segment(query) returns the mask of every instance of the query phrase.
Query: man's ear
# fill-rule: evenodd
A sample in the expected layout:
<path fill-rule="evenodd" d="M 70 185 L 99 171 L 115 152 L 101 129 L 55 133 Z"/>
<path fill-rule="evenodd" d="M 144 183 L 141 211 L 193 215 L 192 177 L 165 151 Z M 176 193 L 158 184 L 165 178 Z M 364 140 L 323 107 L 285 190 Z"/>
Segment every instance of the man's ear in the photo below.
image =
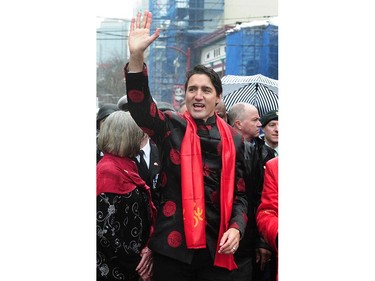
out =
<path fill-rule="evenodd" d="M 215 106 L 217 106 L 220 101 L 222 97 L 222 94 L 219 95 L 219 97 L 218 95 L 215 103 Z"/>
<path fill-rule="evenodd" d="M 241 121 L 239 120 L 235 120 L 234 125 L 236 128 L 241 129 Z"/>

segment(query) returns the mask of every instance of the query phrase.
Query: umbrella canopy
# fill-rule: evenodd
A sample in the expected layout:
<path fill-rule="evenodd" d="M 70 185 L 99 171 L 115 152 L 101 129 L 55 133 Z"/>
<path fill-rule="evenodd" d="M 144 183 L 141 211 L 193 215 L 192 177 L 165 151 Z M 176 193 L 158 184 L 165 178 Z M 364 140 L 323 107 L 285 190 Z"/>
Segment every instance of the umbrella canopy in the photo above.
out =
<path fill-rule="evenodd" d="M 261 116 L 271 110 L 278 110 L 278 85 L 277 80 L 271 79 L 259 74 L 252 76 L 238 76 L 230 75 L 222 77 L 223 89 L 223 100 L 226 106 L 227 110 L 230 110 L 231 106 L 239 102 L 243 102 L 252 104 L 258 108 L 259 114 Z"/>
<path fill-rule="evenodd" d="M 252 83 L 258 83 L 262 84 L 266 86 L 275 93 L 278 94 L 278 80 L 273 79 L 260 74 L 256 74 L 256 75 L 247 76 L 235 75 L 227 75 L 222 77 L 221 82 L 222 80 L 223 90 L 223 96 L 224 96 L 235 91 L 242 87 Z"/>

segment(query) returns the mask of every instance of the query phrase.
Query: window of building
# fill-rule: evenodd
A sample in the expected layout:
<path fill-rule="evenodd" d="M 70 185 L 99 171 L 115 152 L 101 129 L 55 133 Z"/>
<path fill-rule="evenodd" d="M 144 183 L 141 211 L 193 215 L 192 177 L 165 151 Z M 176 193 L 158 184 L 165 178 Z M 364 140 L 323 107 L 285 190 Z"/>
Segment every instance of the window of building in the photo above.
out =
<path fill-rule="evenodd" d="M 220 56 L 220 48 L 216 48 L 214 51 L 214 57 Z"/>

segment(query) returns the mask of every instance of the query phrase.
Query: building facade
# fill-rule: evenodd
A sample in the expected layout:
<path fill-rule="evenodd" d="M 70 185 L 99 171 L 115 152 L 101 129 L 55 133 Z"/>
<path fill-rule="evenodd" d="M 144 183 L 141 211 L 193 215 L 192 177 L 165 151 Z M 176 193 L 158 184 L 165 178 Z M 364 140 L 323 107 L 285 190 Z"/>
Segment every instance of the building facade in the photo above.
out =
<path fill-rule="evenodd" d="M 153 14 L 152 33 L 157 27 L 161 28 L 160 36 L 149 48 L 146 59 L 149 70 L 149 84 L 152 95 L 158 101 L 171 102 L 177 109 L 184 98 L 184 84 L 187 71 L 196 64 L 202 64 L 212 67 L 221 77 L 227 74 L 246 75 L 252 75 L 258 72 L 266 76 L 272 73 L 271 78 L 277 79 L 277 65 L 278 51 L 277 37 L 278 30 L 277 25 L 269 24 L 267 28 L 249 27 L 249 23 L 259 20 L 269 20 L 278 15 L 278 4 L 277 0 L 185 0 L 146 0 L 138 1 L 142 8 L 133 10 L 145 10 L 146 6 Z M 127 46 L 127 36 L 129 28 L 129 22 L 123 22 L 121 26 L 113 22 L 105 24 L 98 33 L 97 52 L 97 62 L 103 61 L 111 56 L 118 55 L 124 57 L 124 62 L 128 61 Z M 117 44 L 115 39 L 107 43 L 103 36 L 111 36 L 121 38 L 123 42 Z M 273 64 L 269 68 L 274 70 L 265 70 L 265 64 Z M 113 44 L 111 48 L 108 44 Z"/>

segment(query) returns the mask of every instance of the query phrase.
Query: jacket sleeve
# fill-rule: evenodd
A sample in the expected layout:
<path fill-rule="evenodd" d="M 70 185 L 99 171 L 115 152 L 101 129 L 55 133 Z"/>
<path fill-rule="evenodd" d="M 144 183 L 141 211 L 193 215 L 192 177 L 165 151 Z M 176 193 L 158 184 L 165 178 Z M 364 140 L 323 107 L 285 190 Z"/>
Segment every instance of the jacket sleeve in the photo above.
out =
<path fill-rule="evenodd" d="M 234 196 L 232 213 L 232 217 L 230 223 L 230 227 L 233 227 L 239 229 L 241 236 L 241 240 L 245 231 L 248 220 L 247 214 L 248 212 L 248 200 L 246 192 L 245 184 L 244 179 L 245 168 L 244 155 L 244 146 L 242 140 L 237 140 L 236 157 L 236 178 L 234 190 Z"/>
<path fill-rule="evenodd" d="M 277 252 L 276 239 L 278 232 L 278 157 L 276 157 L 267 162 L 265 171 L 264 180 L 264 185 L 262 193 L 261 202 L 257 210 L 256 218 L 257 224 L 259 231 L 269 245 Z"/>
<path fill-rule="evenodd" d="M 128 64 L 126 64 L 124 68 L 128 102 L 128 109 L 138 126 L 153 139 L 158 144 L 166 132 L 166 122 L 164 122 L 165 118 L 163 112 L 159 111 L 155 102 L 151 95 L 148 83 L 148 70 L 145 63 L 143 72 L 136 73 L 128 72 L 127 68 Z"/>

